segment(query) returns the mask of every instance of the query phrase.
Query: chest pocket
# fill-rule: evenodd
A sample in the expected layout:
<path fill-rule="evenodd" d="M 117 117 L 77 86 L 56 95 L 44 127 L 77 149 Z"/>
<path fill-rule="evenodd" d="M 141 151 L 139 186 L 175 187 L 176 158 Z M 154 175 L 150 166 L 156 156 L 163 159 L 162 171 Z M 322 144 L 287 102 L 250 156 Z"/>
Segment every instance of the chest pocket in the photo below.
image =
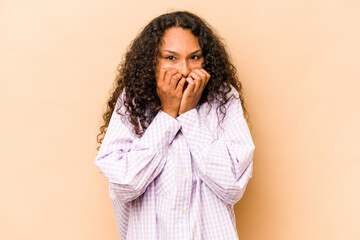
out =
<path fill-rule="evenodd" d="M 174 152 L 172 148 L 172 145 L 169 145 L 169 150 L 166 156 L 167 160 L 166 164 L 164 166 L 162 171 L 154 180 L 155 190 L 155 194 L 158 196 L 170 196 L 168 195 L 172 193 L 170 192 L 174 192 L 175 182 L 175 159 Z"/>

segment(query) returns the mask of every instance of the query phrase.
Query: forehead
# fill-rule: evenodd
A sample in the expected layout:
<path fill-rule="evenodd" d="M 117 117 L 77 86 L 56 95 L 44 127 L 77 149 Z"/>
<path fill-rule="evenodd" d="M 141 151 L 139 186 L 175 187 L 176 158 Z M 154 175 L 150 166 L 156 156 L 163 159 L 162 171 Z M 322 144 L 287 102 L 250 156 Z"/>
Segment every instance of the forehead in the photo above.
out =
<path fill-rule="evenodd" d="M 160 46 L 160 50 L 170 50 L 178 52 L 184 52 L 197 50 L 200 48 L 198 40 L 198 38 L 193 35 L 190 30 L 185 29 L 177 27 L 174 27 L 167 29 L 164 34 L 162 40 L 162 45 Z"/>

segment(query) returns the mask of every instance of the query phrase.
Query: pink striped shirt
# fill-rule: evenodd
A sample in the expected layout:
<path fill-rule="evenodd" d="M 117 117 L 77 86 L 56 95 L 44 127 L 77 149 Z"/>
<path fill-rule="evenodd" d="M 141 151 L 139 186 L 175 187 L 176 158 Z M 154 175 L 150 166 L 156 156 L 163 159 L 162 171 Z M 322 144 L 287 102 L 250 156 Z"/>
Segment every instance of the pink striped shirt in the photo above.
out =
<path fill-rule="evenodd" d="M 211 109 L 209 104 L 205 103 L 179 116 L 175 119 L 162 111 L 158 113 L 141 138 L 131 132 L 132 126 L 119 115 L 114 112 L 112 116 L 104 139 L 95 161 L 96 165 L 109 181 L 109 194 L 114 211 L 117 226 L 121 240 L 174 240 L 178 239 L 211 240 L 233 240 L 238 239 L 233 205 L 242 198 L 248 182 L 252 175 L 254 146 L 241 106 L 237 91 L 233 88 L 229 94 L 234 96 L 226 105 L 227 113 L 219 128 L 215 103 Z M 124 95 L 119 96 L 115 109 L 117 109 Z M 119 110 L 124 112 L 124 106 Z"/>

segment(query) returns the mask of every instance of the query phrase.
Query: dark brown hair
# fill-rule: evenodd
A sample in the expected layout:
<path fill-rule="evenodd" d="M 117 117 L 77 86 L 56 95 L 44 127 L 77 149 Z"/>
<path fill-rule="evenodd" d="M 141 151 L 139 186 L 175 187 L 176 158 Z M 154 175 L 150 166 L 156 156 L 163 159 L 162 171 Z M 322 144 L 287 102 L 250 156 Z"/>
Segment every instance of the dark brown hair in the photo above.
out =
<path fill-rule="evenodd" d="M 226 94 L 231 91 L 230 84 L 238 91 L 241 102 L 244 115 L 247 119 L 247 113 L 245 107 L 242 91 L 242 86 L 237 77 L 236 69 L 232 63 L 224 45 L 219 37 L 204 20 L 192 13 L 185 11 L 177 11 L 159 16 L 154 19 L 147 25 L 144 28 L 132 42 L 129 47 L 122 62 L 118 66 L 118 73 L 116 77 L 111 95 L 107 103 L 107 109 L 103 116 L 104 123 L 100 128 L 100 132 L 97 136 L 97 140 L 101 144 L 105 134 L 117 101 L 124 88 L 126 89 L 123 105 L 125 106 L 127 119 L 132 124 L 134 132 L 138 135 L 141 136 L 161 108 L 161 103 L 156 91 L 155 69 L 162 37 L 167 29 L 173 27 L 179 27 L 190 30 L 194 36 L 198 38 L 199 44 L 202 49 L 204 60 L 203 67 L 211 76 L 211 77 L 202 94 L 199 104 L 216 101 L 218 102 L 217 111 L 224 117 L 226 113 L 225 105 L 229 99 Z M 119 113 L 117 108 L 116 112 Z"/>

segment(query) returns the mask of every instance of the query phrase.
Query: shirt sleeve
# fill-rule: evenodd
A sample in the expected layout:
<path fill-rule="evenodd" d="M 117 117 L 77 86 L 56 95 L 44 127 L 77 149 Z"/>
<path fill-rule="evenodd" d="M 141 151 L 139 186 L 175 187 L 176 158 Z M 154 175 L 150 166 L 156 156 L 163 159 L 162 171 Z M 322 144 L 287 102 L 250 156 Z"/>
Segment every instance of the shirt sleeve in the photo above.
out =
<path fill-rule="evenodd" d="M 214 134 L 200 117 L 197 109 L 193 109 L 177 117 L 182 126 L 181 130 L 189 147 L 194 166 L 198 172 L 200 178 L 220 199 L 232 205 L 239 201 L 243 195 L 248 182 L 252 176 L 253 162 L 252 160 L 255 147 L 253 142 L 245 119 L 243 113 L 239 96 L 236 90 L 233 87 L 231 93 L 233 96 L 226 105 L 226 114 L 220 126 L 220 130 L 218 134 Z M 216 112 L 216 106 L 211 109 Z"/>
<path fill-rule="evenodd" d="M 166 153 L 170 144 L 181 127 L 178 121 L 163 111 L 159 111 L 140 139 L 131 132 L 132 126 L 115 111 L 118 107 L 124 95 L 122 93 L 118 100 L 107 129 L 104 139 L 94 163 L 109 181 L 110 187 L 113 193 L 123 202 L 128 202 L 135 199 L 145 192 L 147 187 L 159 174 L 162 170 L 166 162 Z M 126 111 L 122 105 L 119 111 L 123 113 Z"/>

